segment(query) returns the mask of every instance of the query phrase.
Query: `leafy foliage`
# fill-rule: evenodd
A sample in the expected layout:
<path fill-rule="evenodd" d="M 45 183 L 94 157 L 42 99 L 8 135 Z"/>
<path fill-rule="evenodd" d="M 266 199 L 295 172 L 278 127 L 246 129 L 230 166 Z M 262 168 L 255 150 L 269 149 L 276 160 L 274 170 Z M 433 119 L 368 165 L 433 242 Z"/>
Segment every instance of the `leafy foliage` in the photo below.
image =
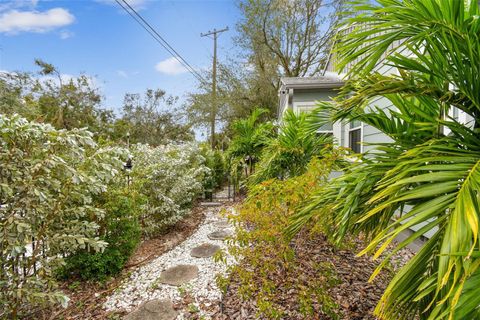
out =
<path fill-rule="evenodd" d="M 115 122 L 114 127 L 130 134 L 130 143 L 142 143 L 154 146 L 165 144 L 171 141 L 175 141 L 179 142 L 186 141 L 192 141 L 194 137 L 189 125 L 181 123 L 181 119 L 178 115 L 180 110 L 172 110 L 178 98 L 166 95 L 165 91 L 148 89 L 143 96 L 139 94 L 133 94 L 129 93 L 125 95 L 122 117 Z"/>
<path fill-rule="evenodd" d="M 0 217 L 0 289 L 0 302 L 4 307 L 0 316 L 16 318 L 41 306 L 55 303 L 68 304 L 68 298 L 56 288 L 55 274 L 59 273 L 65 277 L 77 276 L 86 279 L 104 279 L 119 272 L 139 242 L 141 233 L 152 235 L 164 230 L 185 215 L 195 198 L 202 190 L 203 180 L 211 171 L 203 165 L 205 160 L 200 154 L 198 146 L 192 143 L 183 145 L 171 144 L 155 148 L 145 145 L 134 145 L 133 150 L 134 165 L 132 172 L 124 170 L 124 162 L 129 154 L 126 149 L 115 147 L 101 147 L 93 139 L 93 134 L 85 129 L 59 130 L 50 125 L 31 122 L 16 115 L 11 117 L 0 115 Z"/>
<path fill-rule="evenodd" d="M 80 250 L 65 259 L 65 264 L 59 271 L 64 278 L 69 278 L 76 276 L 86 280 L 92 279 L 103 280 L 120 272 L 140 241 L 141 231 L 138 220 L 140 201 L 127 190 L 119 191 L 115 190 L 103 195 L 99 201 L 105 210 L 105 215 L 97 222 L 100 226 L 100 239 L 109 244 L 101 253 L 86 249 Z"/>
<path fill-rule="evenodd" d="M 151 236 L 160 233 L 177 222 L 188 213 L 193 202 L 203 189 L 203 178 L 211 172 L 204 164 L 205 159 L 201 156 L 199 147 L 195 143 L 183 144 L 172 144 L 154 147 L 142 144 L 134 145 L 132 149 L 133 159 L 133 169 L 131 173 L 132 184 L 131 188 L 137 191 L 145 197 L 145 202 L 142 206 L 140 220 L 144 235 Z"/>
<path fill-rule="evenodd" d="M 269 136 L 274 136 L 273 125 L 269 122 L 261 122 L 261 116 L 267 113 L 266 109 L 256 108 L 248 118 L 236 120 L 233 124 L 233 138 L 227 151 L 227 156 L 230 160 L 230 167 L 234 176 L 241 175 L 244 168 L 245 170 L 245 175 L 247 176 L 253 172 L 255 163 L 257 162 Z"/>
<path fill-rule="evenodd" d="M 235 236 L 229 244 L 228 251 L 235 257 L 242 258 L 242 264 L 231 266 L 231 271 L 240 281 L 239 293 L 244 299 L 255 297 L 256 303 L 263 316 L 270 319 L 278 319 L 284 316 L 282 312 L 284 306 L 275 305 L 276 286 L 275 279 L 283 279 L 285 287 L 290 288 L 292 292 L 298 291 L 302 293 L 298 298 L 298 306 L 288 306 L 296 309 L 306 317 L 312 316 L 310 308 L 312 304 L 321 301 L 322 307 L 322 314 L 332 318 L 337 318 L 335 304 L 332 299 L 325 291 L 335 283 L 334 271 L 326 266 L 322 270 L 330 275 L 329 280 L 307 285 L 290 277 L 297 265 L 302 263 L 295 258 L 295 251 L 288 238 L 283 235 L 284 229 L 288 226 L 290 217 L 294 213 L 297 206 L 301 205 L 316 188 L 325 184 L 332 169 L 336 169 L 338 160 L 343 156 L 341 152 L 333 151 L 321 160 L 313 158 L 304 174 L 284 180 L 271 179 L 250 187 L 247 199 L 237 209 L 237 214 L 228 217 L 235 222 L 236 230 Z"/>
<path fill-rule="evenodd" d="M 307 168 L 309 162 L 316 157 L 320 157 L 325 153 L 329 153 L 328 149 L 332 148 L 333 141 L 330 136 L 316 134 L 314 131 L 310 130 L 307 121 L 308 115 L 304 113 L 297 115 L 289 110 L 284 117 L 281 124 L 278 129 L 278 135 L 265 138 L 265 142 L 256 171 L 250 178 L 249 182 L 256 183 L 269 179 L 277 177 L 283 179 L 303 174 Z"/>
<path fill-rule="evenodd" d="M 147 89 L 144 95 L 127 93 L 125 97 L 121 115 L 116 117 L 113 111 L 105 109 L 103 95 L 96 84 L 96 79 L 83 74 L 77 77 L 65 76 L 53 65 L 37 59 L 35 63 L 40 67 L 39 75 L 17 72 L 0 72 L 0 113 L 10 116 L 17 113 L 31 121 L 51 124 L 58 129 L 87 128 L 91 132 L 95 133 L 95 139 L 102 142 L 107 141 L 126 142 L 128 133 L 131 143 L 148 143 L 152 145 L 166 144 L 170 141 L 193 141 L 193 135 L 189 125 L 185 124 L 178 110 L 173 108 L 178 98 L 168 95 L 162 90 Z"/>
<path fill-rule="evenodd" d="M 209 146 L 205 145 L 202 149 L 202 155 L 205 159 L 205 166 L 210 170 L 209 174 L 205 176 L 203 184 L 204 191 L 211 193 L 218 188 L 222 186 L 225 181 L 226 175 L 226 166 L 223 154 L 220 150 L 212 150 Z"/>
<path fill-rule="evenodd" d="M 0 301 L 4 307 L 2 311 L 14 318 L 19 315 L 20 307 L 29 306 L 37 306 L 47 302 L 57 302 L 65 304 L 69 301 L 62 293 L 56 290 L 55 282 L 52 277 L 52 272 L 62 264 L 62 254 L 69 254 L 79 249 L 89 248 L 96 251 L 104 249 L 107 243 L 97 237 L 98 225 L 92 220 L 101 218 L 106 212 L 94 202 L 94 197 L 106 191 L 108 183 L 118 174 L 122 165 L 121 158 L 126 151 L 118 148 L 100 148 L 92 139 L 92 134 L 83 129 L 75 129 L 71 131 L 56 130 L 50 125 L 34 123 L 16 116 L 10 118 L 0 115 L 0 214 L 0 264 L 2 272 L 0 274 Z"/>
<path fill-rule="evenodd" d="M 336 119 L 359 119 L 372 125 L 392 138 L 393 142 L 378 146 L 361 164 L 357 163 L 324 189 L 320 190 L 296 216 L 289 232 L 297 230 L 311 219 L 319 218 L 335 227 L 333 233 L 339 241 L 350 231 L 370 233 L 372 241 L 362 253 L 373 252 L 377 258 L 401 231 L 414 226 L 418 231 L 397 245 L 394 252 L 407 245 L 428 231 L 433 235 L 419 252 L 392 280 L 376 310 L 377 316 L 387 319 L 469 319 L 478 318 L 479 257 L 478 252 L 479 181 L 478 168 L 479 140 L 477 126 L 479 107 L 478 57 L 480 53 L 478 7 L 477 1 L 395 0 L 380 0 L 375 3 L 363 3 L 353 6 L 353 12 L 363 12 L 346 20 L 347 27 L 353 28 L 352 32 L 345 35 L 337 50 L 341 67 L 348 67 L 350 78 L 341 96 L 334 107 Z M 366 107 L 375 96 L 389 99 L 395 105 L 388 113 Z M 473 124 L 463 124 L 447 116 L 454 106 L 473 118 Z M 379 62 L 398 67 L 399 75 L 381 75 L 373 69 Z M 373 276 L 387 264 L 390 254 L 382 262 Z M 400 44 L 406 50 L 391 50 Z"/>

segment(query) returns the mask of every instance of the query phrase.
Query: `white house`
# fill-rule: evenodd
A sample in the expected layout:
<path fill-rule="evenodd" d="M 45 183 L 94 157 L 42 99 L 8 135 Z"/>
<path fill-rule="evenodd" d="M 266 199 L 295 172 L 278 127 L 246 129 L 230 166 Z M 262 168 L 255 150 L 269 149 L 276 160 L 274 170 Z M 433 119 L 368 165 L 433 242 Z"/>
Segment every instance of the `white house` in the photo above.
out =
<path fill-rule="evenodd" d="M 337 75 L 333 74 L 328 76 L 312 77 L 282 77 L 280 83 L 279 96 L 278 119 L 280 123 L 286 110 L 291 110 L 296 113 L 309 112 L 313 110 L 316 106 L 318 101 L 329 101 L 337 95 L 339 89 L 344 85 L 344 81 Z M 348 124 L 340 123 L 327 124 L 320 128 L 318 132 L 333 135 L 337 144 L 341 146 L 349 147 L 354 151 L 359 153 L 364 151 L 361 143 L 363 132 L 363 125 L 359 122 L 354 122 Z"/>
<path fill-rule="evenodd" d="M 314 108 L 318 101 L 327 101 L 336 96 L 338 91 L 342 86 L 344 82 L 345 76 L 338 73 L 336 69 L 335 55 L 331 55 L 324 71 L 324 76 L 309 78 L 282 78 L 279 93 L 279 102 L 278 115 L 280 123 L 286 110 L 290 109 L 296 112 L 309 112 Z M 369 144 L 382 143 L 392 141 L 389 137 L 370 125 L 355 121 L 351 123 L 336 123 L 322 127 L 319 132 L 327 133 L 331 133 L 334 137 L 337 144 L 344 147 L 348 147 L 358 153 L 366 152 L 375 146 Z M 473 119 L 462 111 L 456 108 L 452 108 L 449 112 L 449 116 L 455 119 L 461 123 L 473 125 Z M 378 107 L 386 110 L 395 108 L 387 98 L 381 97 L 370 101 L 369 106 Z M 382 59 L 377 65 L 375 69 L 380 73 L 385 75 L 394 74 L 398 72 L 394 67 L 386 65 Z M 422 226 L 416 226 L 412 229 L 405 232 L 399 236 L 400 240 L 406 238 L 413 232 L 420 229 Z M 400 46 L 400 43 L 394 43 L 390 49 L 395 49 L 404 54 L 408 54 L 405 49 Z M 417 250 L 424 244 L 420 241 L 411 244 L 409 247 L 414 250 Z M 424 235 L 425 238 L 430 238 L 435 230 L 432 230 Z M 347 29 L 339 32 L 340 33 L 347 32 L 351 29 Z M 347 64 L 345 72 L 350 68 Z M 447 130 L 443 133 L 448 134 Z"/>

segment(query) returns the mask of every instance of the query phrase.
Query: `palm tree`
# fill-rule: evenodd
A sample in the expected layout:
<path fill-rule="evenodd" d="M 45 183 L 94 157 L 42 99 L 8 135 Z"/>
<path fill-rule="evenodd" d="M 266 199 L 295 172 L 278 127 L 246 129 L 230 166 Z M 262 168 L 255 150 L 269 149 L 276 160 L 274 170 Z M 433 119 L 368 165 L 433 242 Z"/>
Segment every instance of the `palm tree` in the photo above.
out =
<path fill-rule="evenodd" d="M 261 151 L 265 145 L 266 139 L 274 134 L 273 125 L 271 122 L 261 122 L 261 117 L 269 111 L 261 108 L 256 108 L 248 118 L 236 120 L 232 125 L 233 138 L 227 151 L 227 156 L 229 160 L 232 170 L 236 172 L 239 167 L 245 167 L 245 175 L 247 176 L 254 171 L 254 167 L 259 158 Z"/>
<path fill-rule="evenodd" d="M 375 311 L 376 315 L 385 319 L 412 319 L 416 316 L 422 319 L 476 319 L 480 317 L 480 255 L 478 234 L 480 206 L 480 137 L 478 129 L 480 110 L 480 14 L 476 0 L 378 0 L 374 3 L 357 1 L 345 22 L 346 27 L 353 28 L 351 33 L 345 35 L 337 48 L 341 68 L 348 67 L 349 79 L 335 105 L 325 106 L 333 110 L 333 119 L 360 119 L 392 137 L 393 142 L 377 146 L 375 151 L 347 170 L 343 176 L 333 180 L 327 188 L 318 192 L 296 216 L 288 232 L 293 233 L 314 216 L 335 226 L 335 236 L 338 241 L 348 232 L 365 232 L 372 241 L 361 254 L 374 251 L 377 258 L 401 231 L 415 226 L 419 230 L 395 246 L 394 253 L 429 231 L 434 234 L 411 261 L 400 270 L 390 283 Z M 386 97 L 395 107 L 388 113 L 366 107 L 374 97 Z M 400 71 L 398 75 L 383 75 L 375 72 L 375 67 L 383 57 Z M 463 111 L 474 120 L 472 126 L 460 123 L 447 114 L 454 107 Z M 384 267 L 393 253 L 389 253 L 380 264 L 373 277 Z M 393 49 L 399 44 L 404 50 Z"/>
<path fill-rule="evenodd" d="M 328 152 L 328 148 L 332 147 L 332 140 L 330 136 L 317 134 L 308 124 L 309 115 L 305 113 L 297 115 L 293 112 L 288 110 L 278 130 L 278 135 L 270 137 L 265 141 L 265 146 L 261 154 L 260 161 L 257 166 L 257 171 L 250 178 L 250 183 L 256 184 L 268 179 L 275 178 L 279 178 L 283 179 L 303 174 L 311 160 L 315 157 L 321 157 L 323 152 Z"/>

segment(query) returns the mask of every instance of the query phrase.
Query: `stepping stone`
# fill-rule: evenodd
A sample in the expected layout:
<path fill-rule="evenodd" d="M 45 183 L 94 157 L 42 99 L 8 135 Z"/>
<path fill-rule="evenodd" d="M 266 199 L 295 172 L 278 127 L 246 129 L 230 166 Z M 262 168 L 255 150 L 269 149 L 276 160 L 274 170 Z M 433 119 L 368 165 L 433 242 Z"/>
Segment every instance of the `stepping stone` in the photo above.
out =
<path fill-rule="evenodd" d="M 166 270 L 161 273 L 159 280 L 161 283 L 175 286 L 179 286 L 190 281 L 198 276 L 198 267 L 193 265 L 177 265 Z"/>
<path fill-rule="evenodd" d="M 201 245 L 196 247 L 191 250 L 191 256 L 198 258 L 207 258 L 213 256 L 216 252 L 220 250 L 220 246 L 207 243 L 205 243 Z"/>
<path fill-rule="evenodd" d="M 200 204 L 201 206 L 210 207 L 214 207 L 221 206 L 222 204 L 218 202 L 201 202 Z"/>
<path fill-rule="evenodd" d="M 214 225 L 215 227 L 223 229 L 224 228 L 228 228 L 232 226 L 228 221 L 228 220 L 226 221 L 220 221 L 214 222 Z"/>
<path fill-rule="evenodd" d="M 169 300 L 164 300 L 156 299 L 147 302 L 141 305 L 135 310 L 129 314 L 124 317 L 124 320 L 173 320 L 177 318 L 178 312 L 174 310 L 172 302 Z"/>
<path fill-rule="evenodd" d="M 217 230 L 219 231 L 215 231 L 209 234 L 208 233 L 208 238 L 212 240 L 224 240 L 228 237 L 231 236 L 231 233 L 224 230 Z"/>

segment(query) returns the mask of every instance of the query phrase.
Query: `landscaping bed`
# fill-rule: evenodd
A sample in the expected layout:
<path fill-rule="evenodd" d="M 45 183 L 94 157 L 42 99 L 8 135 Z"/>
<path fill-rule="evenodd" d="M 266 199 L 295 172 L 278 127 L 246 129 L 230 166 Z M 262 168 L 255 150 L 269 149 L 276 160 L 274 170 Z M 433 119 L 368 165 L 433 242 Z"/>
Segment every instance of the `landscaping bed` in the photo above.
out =
<path fill-rule="evenodd" d="M 231 203 L 224 203 L 223 206 L 210 207 L 205 213 L 205 219 L 198 227 L 195 232 L 173 249 L 156 258 L 145 265 L 136 269 L 108 298 L 102 307 L 113 312 L 128 312 L 131 319 L 142 316 L 145 310 L 163 313 L 163 311 L 149 306 L 158 303 L 169 305 L 167 309 L 178 315 L 178 319 L 194 319 L 198 318 L 209 319 L 217 310 L 215 309 L 222 297 L 222 291 L 217 287 L 216 278 L 218 274 L 225 278 L 228 266 L 236 262 L 227 255 L 223 255 L 219 252 L 226 247 L 226 239 L 233 233 L 233 227 L 222 215 L 227 212 L 231 212 L 232 208 Z M 217 262 L 217 254 L 222 255 L 226 264 Z"/>
<path fill-rule="evenodd" d="M 245 294 L 244 285 L 235 273 L 230 275 L 227 289 L 223 299 L 221 307 L 213 319 L 267 319 L 271 318 L 296 319 L 375 319 L 372 313 L 383 292 L 397 269 L 411 258 L 413 254 L 408 250 L 401 250 L 393 259 L 393 264 L 378 275 L 373 282 L 367 282 L 378 263 L 367 256 L 356 257 L 356 255 L 365 244 L 361 239 L 353 239 L 341 249 L 334 247 L 322 236 L 311 236 L 303 234 L 298 236 L 290 243 L 294 248 L 295 256 L 289 268 L 279 265 L 277 269 L 269 273 L 268 279 L 274 283 L 268 294 L 264 292 L 256 292 Z M 261 275 L 261 270 L 254 270 L 246 258 L 238 268 L 248 270 L 252 276 L 251 281 L 256 283 L 259 288 L 266 277 Z M 264 295 L 262 305 L 258 305 L 258 294 Z M 267 260 L 271 258 L 267 254 L 263 259 Z"/>
<path fill-rule="evenodd" d="M 169 251 L 193 234 L 199 225 L 204 221 L 206 208 L 195 206 L 189 215 L 168 229 L 165 233 L 158 237 L 146 240 L 141 243 L 129 260 L 121 274 L 114 278 L 103 283 L 89 281 L 69 280 L 60 284 L 62 290 L 69 296 L 70 300 L 68 308 L 64 309 L 60 307 L 53 309 L 47 309 L 30 317 L 30 319 L 121 319 L 122 313 L 109 313 L 104 310 L 103 305 L 107 297 L 118 288 L 122 281 L 126 278 L 136 269 L 141 266 L 146 264 L 165 252 Z"/>

